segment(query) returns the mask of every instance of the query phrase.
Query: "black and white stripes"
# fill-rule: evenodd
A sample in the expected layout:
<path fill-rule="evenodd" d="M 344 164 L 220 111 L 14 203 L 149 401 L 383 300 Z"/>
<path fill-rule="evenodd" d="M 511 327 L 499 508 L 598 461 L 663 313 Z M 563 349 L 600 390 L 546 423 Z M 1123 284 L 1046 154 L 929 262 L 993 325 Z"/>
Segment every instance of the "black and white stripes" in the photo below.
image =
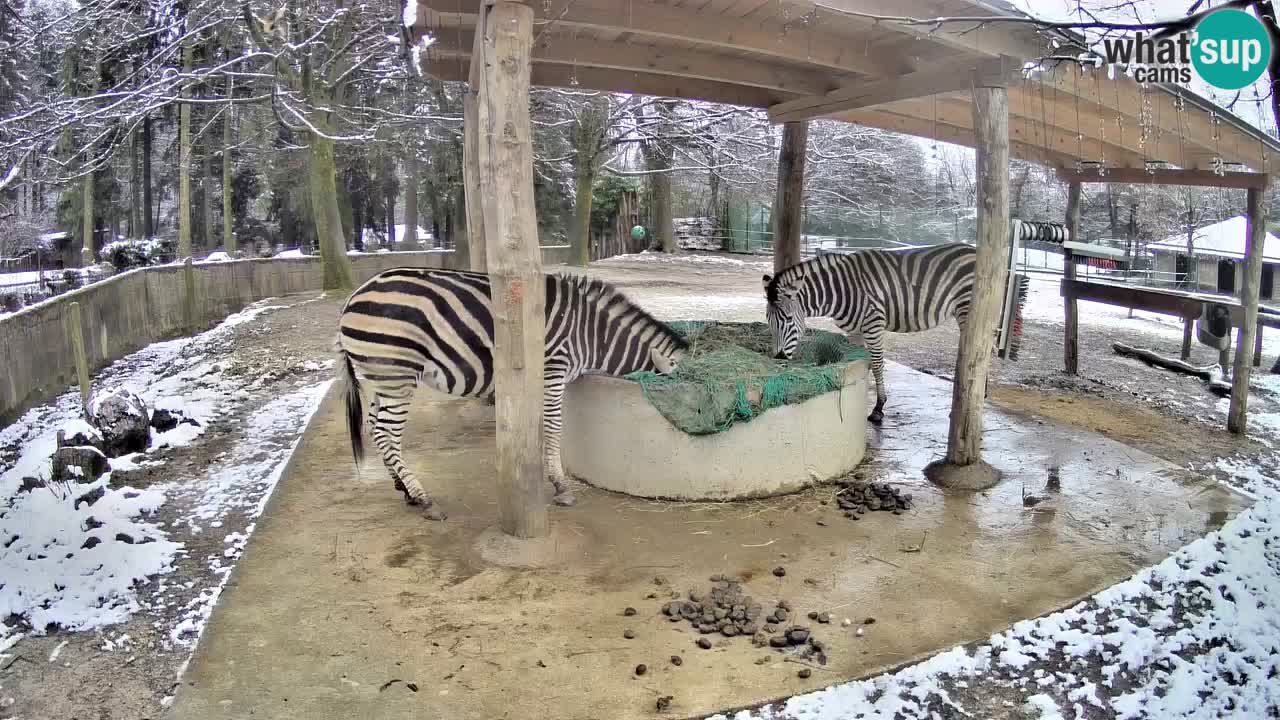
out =
<path fill-rule="evenodd" d="M 790 357 L 799 345 L 806 317 L 830 317 L 845 333 L 861 332 L 870 356 L 878 398 L 869 420 L 880 423 L 886 398 L 883 379 L 883 336 L 885 332 L 915 332 L 930 329 L 952 316 L 964 327 L 972 294 L 976 251 L 972 246 L 956 243 L 903 250 L 865 250 L 845 255 L 822 255 L 763 278 L 767 302 L 767 319 L 774 336 L 774 352 L 780 357 Z"/>
<path fill-rule="evenodd" d="M 433 501 L 401 457 L 401 439 L 410 401 L 419 383 L 455 396 L 488 397 L 494 392 L 493 356 L 494 335 L 489 276 L 477 273 L 406 268 L 383 272 L 359 288 L 349 300 L 340 318 L 338 342 L 349 387 L 347 401 L 349 431 L 357 461 L 363 453 L 363 410 L 367 405 L 373 409 L 373 437 L 386 467 L 409 502 L 430 507 Z M 620 376 L 642 370 L 670 373 L 688 347 L 684 338 L 647 314 L 607 283 L 576 276 L 546 276 L 546 331 L 543 415 L 546 471 L 555 488 L 557 503 L 570 505 L 574 498 L 566 491 L 560 457 L 561 403 L 566 385 L 588 371 Z M 428 516 L 444 517 L 437 510 Z"/>

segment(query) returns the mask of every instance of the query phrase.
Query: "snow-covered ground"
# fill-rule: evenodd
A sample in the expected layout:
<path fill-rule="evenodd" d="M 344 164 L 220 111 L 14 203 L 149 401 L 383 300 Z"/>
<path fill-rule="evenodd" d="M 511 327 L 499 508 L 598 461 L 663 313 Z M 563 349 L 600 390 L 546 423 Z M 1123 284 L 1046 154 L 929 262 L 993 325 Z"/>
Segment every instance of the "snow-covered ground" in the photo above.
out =
<path fill-rule="evenodd" d="M 109 472 L 92 483 L 47 483 L 57 431 L 84 429 L 78 392 L 73 391 L 32 410 L 0 433 L 0 668 L 22 652 L 24 638 L 30 642 L 49 632 L 66 639 L 57 648 L 61 657 L 75 656 L 85 634 L 97 651 L 139 653 L 138 639 L 116 629 L 136 616 L 149 618 L 157 639 L 151 652 L 189 654 L 302 432 L 332 381 L 332 361 L 289 357 L 289 353 L 236 355 L 237 346 L 288 304 L 269 300 L 253 305 L 199 336 L 154 344 L 113 364 L 97 375 L 94 386 L 131 389 L 153 409 L 172 409 L 195 421 L 152 434 L 148 451 L 111 459 Z M 0 674 L 0 718 L 23 692 Z"/>

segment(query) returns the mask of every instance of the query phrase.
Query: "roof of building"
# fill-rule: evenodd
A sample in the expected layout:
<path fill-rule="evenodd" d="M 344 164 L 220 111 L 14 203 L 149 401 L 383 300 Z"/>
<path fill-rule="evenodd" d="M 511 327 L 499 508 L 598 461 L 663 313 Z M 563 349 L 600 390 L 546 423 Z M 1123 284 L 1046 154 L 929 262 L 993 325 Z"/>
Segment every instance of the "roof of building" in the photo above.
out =
<path fill-rule="evenodd" d="M 1241 215 L 1196 230 L 1193 237 L 1193 254 L 1200 256 L 1239 259 L 1243 259 L 1247 236 L 1248 226 L 1246 218 Z M 1185 233 L 1170 236 L 1160 242 L 1148 244 L 1148 249 L 1158 252 L 1174 252 L 1187 253 L 1187 238 Z M 1263 258 L 1267 261 L 1280 262 L 1280 238 L 1269 232 L 1266 235 Z"/>
<path fill-rule="evenodd" d="M 534 13 L 531 84 L 702 100 L 767 109 L 773 121 L 832 118 L 962 145 L 975 145 L 972 87 L 977 77 L 1010 78 L 1008 101 L 1011 155 L 1069 171 L 1080 166 L 1143 170 L 1150 162 L 1205 172 L 1221 163 L 1238 164 L 1260 173 L 1271 172 L 1280 157 L 1280 143 L 1184 86 L 1141 85 L 1123 72 L 1050 59 L 1092 53 L 1077 34 L 1015 22 L 980 22 L 982 17 L 1007 18 L 1021 14 L 1002 0 L 706 0 L 694 3 L 641 0 L 551 0 L 530 4 Z M 412 57 L 426 74 L 440 79 L 467 80 L 483 0 L 409 0 L 405 15 Z M 911 18 L 976 17 L 972 22 L 917 22 Z M 1024 72 L 1023 62 L 1041 63 L 1035 72 Z"/>

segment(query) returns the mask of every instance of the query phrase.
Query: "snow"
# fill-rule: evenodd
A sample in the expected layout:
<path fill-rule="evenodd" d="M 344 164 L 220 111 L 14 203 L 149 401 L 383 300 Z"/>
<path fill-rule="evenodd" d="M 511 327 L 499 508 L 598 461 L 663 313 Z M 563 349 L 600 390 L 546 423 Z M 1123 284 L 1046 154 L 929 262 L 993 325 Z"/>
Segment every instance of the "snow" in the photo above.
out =
<path fill-rule="evenodd" d="M 301 258 L 308 257 L 300 248 L 290 248 L 275 254 L 273 257 L 278 258 Z"/>
<path fill-rule="evenodd" d="M 417 4 L 416 0 L 404 0 L 404 6 L 402 12 L 402 26 L 406 28 L 411 28 L 417 23 Z"/>
<path fill-rule="evenodd" d="M 0 287 L 15 287 L 27 285 L 36 285 L 39 281 L 40 271 L 24 271 L 26 272 L 0 273 Z M 70 269 L 70 271 L 80 276 L 82 280 L 102 274 L 102 271 L 96 266 L 86 268 L 80 268 Z M 61 282 L 65 270 L 55 268 L 43 270 L 46 281 L 52 281 Z"/>
<path fill-rule="evenodd" d="M 164 532 L 145 519 L 165 501 L 164 491 L 155 487 L 140 491 L 129 488 L 111 488 L 109 473 L 91 484 L 77 484 L 68 488 L 40 487 L 18 495 L 0 518 L 0 535 L 10 544 L 0 556 L 0 577 L 6 579 L 0 589 L 0 617 L 23 616 L 38 634 L 52 625 L 65 630 L 87 630 L 122 621 L 139 609 L 135 585 L 169 568 L 173 558 L 181 546 L 168 540 Z M 80 500 L 86 493 L 101 489 L 104 495 L 92 504 Z M 90 547 L 86 537 L 99 541 Z M 86 534 L 85 528 L 102 523 Z"/>
<path fill-rule="evenodd" d="M 1242 215 L 1195 230 L 1193 237 L 1194 251 L 1196 255 L 1243 259 L 1248 228 L 1247 218 Z M 1186 253 L 1187 243 L 1186 233 L 1172 235 L 1159 242 L 1149 244 L 1148 248 L 1153 251 L 1176 252 Z M 1269 232 L 1266 234 L 1263 257 L 1265 261 L 1280 262 L 1280 238 Z"/>
<path fill-rule="evenodd" d="M 379 244 L 386 241 L 385 233 L 379 232 L 371 228 L 365 228 L 363 231 L 362 239 L 366 246 Z M 394 225 L 395 239 L 397 243 L 405 241 L 407 225 L 402 224 Z M 421 243 L 425 243 L 433 240 L 433 235 L 419 225 L 417 228 L 417 240 Z M 415 50 L 419 47 L 415 45 Z M 426 45 L 431 44 L 428 41 Z"/>
<path fill-rule="evenodd" d="M 1028 712 L 1034 712 L 1036 717 L 1042 720 L 1063 720 L 1064 717 L 1052 697 L 1044 694 L 1037 694 L 1027 699 L 1025 707 Z"/>
<path fill-rule="evenodd" d="M 662 264 L 696 264 L 732 267 L 749 268 L 772 272 L 772 261 L 769 257 L 763 260 L 754 259 L 748 260 L 716 255 L 707 255 L 687 253 L 674 254 L 646 251 L 638 253 L 618 255 L 592 264 L 611 265 L 633 263 Z"/>
<path fill-rule="evenodd" d="M 155 512 L 166 503 L 178 503 L 182 526 L 217 527 L 228 512 L 236 509 L 253 518 L 260 514 L 312 414 L 332 380 L 292 390 L 270 401 L 247 419 L 245 437 L 210 467 L 210 476 L 195 482 L 157 482 L 142 490 L 113 483 L 112 474 L 166 463 L 139 453 L 110 460 L 110 472 L 93 482 L 43 485 L 18 493 L 24 478 L 47 478 L 58 431 L 93 431 L 82 418 L 78 392 L 67 392 L 54 401 L 25 413 L 15 424 L 0 430 L 0 447 L 19 446 L 18 456 L 0 477 L 0 618 L 21 617 L 38 636 L 53 627 L 71 631 L 88 630 L 123 621 L 145 607 L 141 595 L 158 593 L 177 558 L 187 551 L 155 521 Z M 182 423 L 168 433 L 153 433 L 152 448 L 193 443 L 213 421 L 247 396 L 242 385 L 262 378 L 233 372 L 206 359 L 204 349 L 238 327 L 279 306 L 264 300 L 194 338 L 155 343 L 103 370 L 104 387 L 133 391 L 150 406 L 171 409 L 197 421 L 200 427 Z M 184 617 L 182 645 L 197 637 L 212 605 L 194 604 L 195 613 Z M 222 584 L 243 547 L 241 540 L 229 556 L 219 552 Z M 20 636 L 0 619 L 0 651 L 15 643 Z M 200 593 L 212 603 L 220 584 Z M 306 371 L 326 369 L 330 363 L 303 364 Z"/>
<path fill-rule="evenodd" d="M 211 253 L 202 260 L 197 262 L 207 263 L 226 262 L 234 260 L 229 254 L 223 251 L 216 251 Z"/>

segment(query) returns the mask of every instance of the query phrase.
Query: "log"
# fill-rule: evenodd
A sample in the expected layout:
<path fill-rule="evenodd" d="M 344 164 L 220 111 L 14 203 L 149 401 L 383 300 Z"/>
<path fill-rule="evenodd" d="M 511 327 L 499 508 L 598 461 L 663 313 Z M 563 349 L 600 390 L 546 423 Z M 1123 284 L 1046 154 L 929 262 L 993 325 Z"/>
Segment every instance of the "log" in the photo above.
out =
<path fill-rule="evenodd" d="M 782 143 L 779 151 L 777 183 L 773 213 L 774 272 L 779 272 L 801 261 L 802 214 L 808 126 L 808 122 L 788 122 L 784 125 Z"/>
<path fill-rule="evenodd" d="M 88 409 L 91 391 L 91 387 L 86 348 L 83 331 L 81 305 L 77 302 L 71 302 L 68 307 L 68 311 L 64 318 L 64 327 L 70 343 L 83 408 Z"/>
<path fill-rule="evenodd" d="M 1265 191 L 1252 187 L 1247 194 L 1248 236 L 1241 294 L 1244 316 L 1239 328 L 1232 378 L 1233 382 L 1228 419 L 1228 431 L 1238 434 L 1245 434 L 1247 423 L 1247 405 L 1252 364 L 1251 350 L 1254 343 L 1254 335 L 1258 331 L 1259 303 L 1259 291 L 1262 277 L 1264 244 L 1266 236 Z"/>
<path fill-rule="evenodd" d="M 530 55 L 532 40 L 532 8 L 520 2 L 497 2 L 481 9 L 483 43 L 477 109 L 479 194 L 482 199 L 484 228 L 493 229 L 483 245 L 491 280 L 495 346 L 493 352 L 496 396 L 496 461 L 500 526 L 504 533 L 520 538 L 540 537 L 547 533 L 542 417 L 544 392 L 545 294 L 534 202 L 533 157 L 529 111 Z"/>
<path fill-rule="evenodd" d="M 484 213 L 480 183 L 478 98 L 481 78 L 483 32 L 475 32 L 469 83 L 463 99 L 464 116 L 463 179 L 468 245 L 468 265 L 471 271 L 484 272 L 487 265 L 486 239 L 484 232 Z"/>
<path fill-rule="evenodd" d="M 1230 394 L 1232 385 L 1224 378 L 1221 366 L 1217 364 L 1203 366 L 1193 365 L 1178 359 L 1163 356 L 1150 349 L 1133 347 L 1124 343 L 1114 342 L 1113 349 L 1117 354 L 1138 359 L 1149 365 L 1200 378 L 1208 384 L 1211 391 L 1224 396 Z"/>
<path fill-rule="evenodd" d="M 967 321 L 960 338 L 945 463 L 956 466 L 973 465 L 981 461 L 984 400 L 994 337 L 993 330 L 998 319 L 1007 275 L 1009 235 L 1009 171 L 1008 97 L 1006 89 L 1001 87 L 976 87 L 973 91 L 974 102 L 973 111 L 977 138 L 976 175 L 978 179 L 977 246 L 974 289 Z"/>
<path fill-rule="evenodd" d="M 1078 374 L 1078 309 L 1077 300 L 1074 295 L 1064 293 L 1064 371 L 1072 375 Z M 1069 183 L 1065 225 L 1072 240 L 1079 240 L 1080 207 L 1082 186 L 1078 180 Z M 1064 249 L 1064 280 L 1073 281 L 1076 276 L 1076 268 L 1070 249 Z"/>

